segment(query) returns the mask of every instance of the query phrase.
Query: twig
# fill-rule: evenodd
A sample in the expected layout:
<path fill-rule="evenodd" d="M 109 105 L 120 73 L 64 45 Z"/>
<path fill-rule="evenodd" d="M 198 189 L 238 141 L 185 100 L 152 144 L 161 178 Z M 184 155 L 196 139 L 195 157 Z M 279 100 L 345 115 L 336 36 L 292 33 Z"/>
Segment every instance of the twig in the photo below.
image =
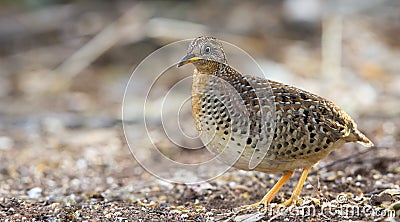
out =
<path fill-rule="evenodd" d="M 57 67 L 53 72 L 62 74 L 71 78 L 78 74 L 87 67 L 100 56 L 121 40 L 127 39 L 128 34 L 130 40 L 138 41 L 144 38 L 144 34 L 142 28 L 143 21 L 148 20 L 148 14 L 144 13 L 148 11 L 140 4 L 138 4 L 125 12 L 120 18 L 112 23 L 95 36 L 87 43 Z"/>

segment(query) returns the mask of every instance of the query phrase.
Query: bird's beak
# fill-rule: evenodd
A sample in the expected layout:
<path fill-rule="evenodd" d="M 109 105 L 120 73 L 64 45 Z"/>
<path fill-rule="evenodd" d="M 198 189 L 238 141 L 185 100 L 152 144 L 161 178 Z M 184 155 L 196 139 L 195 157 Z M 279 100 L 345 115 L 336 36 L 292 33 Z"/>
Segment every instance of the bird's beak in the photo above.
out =
<path fill-rule="evenodd" d="M 203 59 L 200 57 L 194 56 L 193 54 L 189 54 L 185 56 L 178 62 L 177 66 L 180 67 L 186 64 L 195 62 L 195 61 Z"/>

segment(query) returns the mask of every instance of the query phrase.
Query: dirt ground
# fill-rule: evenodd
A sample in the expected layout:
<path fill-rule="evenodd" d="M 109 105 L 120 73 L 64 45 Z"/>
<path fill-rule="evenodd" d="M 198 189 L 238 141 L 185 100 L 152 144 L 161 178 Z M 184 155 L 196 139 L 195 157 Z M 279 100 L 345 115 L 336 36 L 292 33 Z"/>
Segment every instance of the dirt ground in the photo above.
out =
<path fill-rule="evenodd" d="M 302 221 L 306 220 L 359 221 L 399 221 L 400 217 L 400 69 L 398 61 L 400 54 L 400 4 L 395 0 L 377 4 L 372 1 L 358 1 L 353 5 L 340 3 L 329 5 L 331 12 L 303 20 L 296 16 L 296 7 L 290 5 L 290 1 L 245 1 L 228 4 L 224 1 L 195 1 L 191 2 L 157 1 L 136 2 L 135 1 L 55 1 L 51 4 L 46 1 L 5 1 L 0 9 L 0 123 L 0 221 Z M 354 117 L 360 129 L 375 143 L 375 147 L 368 149 L 358 144 L 348 144 L 332 153 L 313 168 L 305 184 L 297 205 L 285 208 L 278 204 L 290 197 L 299 177 L 298 170 L 269 205 L 253 209 L 240 207 L 260 200 L 281 176 L 231 169 L 217 178 L 199 184 L 167 183 L 145 170 L 140 164 L 156 163 L 152 156 L 145 156 L 144 163 L 136 161 L 131 149 L 151 149 L 155 144 L 164 155 L 176 161 L 189 162 L 198 161 L 202 155 L 174 144 L 165 135 L 162 121 L 158 115 L 160 98 L 177 82 L 190 75 L 191 66 L 161 78 L 148 102 L 149 107 L 143 115 L 141 101 L 148 89 L 138 87 L 133 90 L 132 100 L 123 107 L 130 112 L 123 120 L 138 134 L 133 142 L 125 137 L 121 112 L 124 91 L 132 72 L 147 55 L 170 42 L 203 35 L 212 35 L 237 45 L 249 52 L 272 79 L 295 85 L 326 97 L 335 102 Z M 183 110 L 183 128 L 194 133 L 190 110 Z M 155 135 L 156 142 L 148 144 L 142 122 L 144 114 L 147 118 L 148 130 Z M 174 108 L 180 105 L 177 99 L 167 107 L 167 124 L 173 124 Z M 199 141 L 186 139 L 178 133 L 172 137 L 177 141 L 188 146 L 199 146 Z M 141 74 L 134 80 L 144 86 L 155 79 L 155 75 Z M 176 98 L 182 98 L 191 90 L 185 86 L 177 90 Z M 314 6 L 304 4 L 301 9 L 312 12 Z M 185 55 L 177 51 L 177 58 Z"/>

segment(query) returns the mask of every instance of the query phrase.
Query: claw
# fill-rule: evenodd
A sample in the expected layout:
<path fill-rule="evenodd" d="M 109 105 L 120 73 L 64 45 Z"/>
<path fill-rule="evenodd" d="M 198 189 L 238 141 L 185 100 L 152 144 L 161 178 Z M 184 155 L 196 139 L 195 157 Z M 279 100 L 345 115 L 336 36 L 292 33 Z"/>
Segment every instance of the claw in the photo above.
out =
<path fill-rule="evenodd" d="M 241 210 L 242 209 L 257 208 L 261 206 L 263 206 L 263 207 L 269 204 L 267 203 L 265 203 L 262 201 L 258 202 L 252 204 L 240 206 Z"/>
<path fill-rule="evenodd" d="M 292 198 L 290 198 L 282 203 L 278 205 L 282 207 L 287 207 L 292 205 L 296 205 L 297 203 L 297 199 L 295 199 L 291 197 Z"/>

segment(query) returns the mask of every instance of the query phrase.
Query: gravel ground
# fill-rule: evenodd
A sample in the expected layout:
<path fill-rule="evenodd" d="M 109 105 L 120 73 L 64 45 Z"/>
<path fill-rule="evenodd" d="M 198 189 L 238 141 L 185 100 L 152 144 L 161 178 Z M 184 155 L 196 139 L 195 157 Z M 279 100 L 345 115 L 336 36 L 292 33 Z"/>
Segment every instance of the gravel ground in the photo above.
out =
<path fill-rule="evenodd" d="M 171 184 L 157 179 L 140 167 L 133 158 L 124 142 L 120 124 L 113 127 L 85 129 L 66 129 L 62 132 L 63 137 L 55 137 L 44 134 L 33 139 L 32 143 L 22 145 L 17 148 L 2 151 L 1 162 L 0 217 L 4 220 L 14 221 L 29 220 L 43 221 L 72 220 L 122 220 L 135 221 L 139 220 L 170 221 L 229 221 L 280 220 L 301 221 L 305 219 L 362 220 L 395 221 L 399 216 L 400 192 L 399 159 L 400 153 L 395 148 L 375 148 L 371 150 L 341 161 L 343 157 L 351 155 L 357 148 L 352 144 L 331 154 L 329 160 L 324 160 L 314 168 L 307 180 L 298 205 L 288 208 L 282 208 L 277 204 L 289 198 L 299 176 L 298 172 L 280 191 L 269 207 L 256 209 L 241 209 L 240 206 L 258 201 L 278 179 L 278 175 L 270 175 L 257 172 L 248 172 L 232 169 L 217 179 L 197 185 Z"/>

